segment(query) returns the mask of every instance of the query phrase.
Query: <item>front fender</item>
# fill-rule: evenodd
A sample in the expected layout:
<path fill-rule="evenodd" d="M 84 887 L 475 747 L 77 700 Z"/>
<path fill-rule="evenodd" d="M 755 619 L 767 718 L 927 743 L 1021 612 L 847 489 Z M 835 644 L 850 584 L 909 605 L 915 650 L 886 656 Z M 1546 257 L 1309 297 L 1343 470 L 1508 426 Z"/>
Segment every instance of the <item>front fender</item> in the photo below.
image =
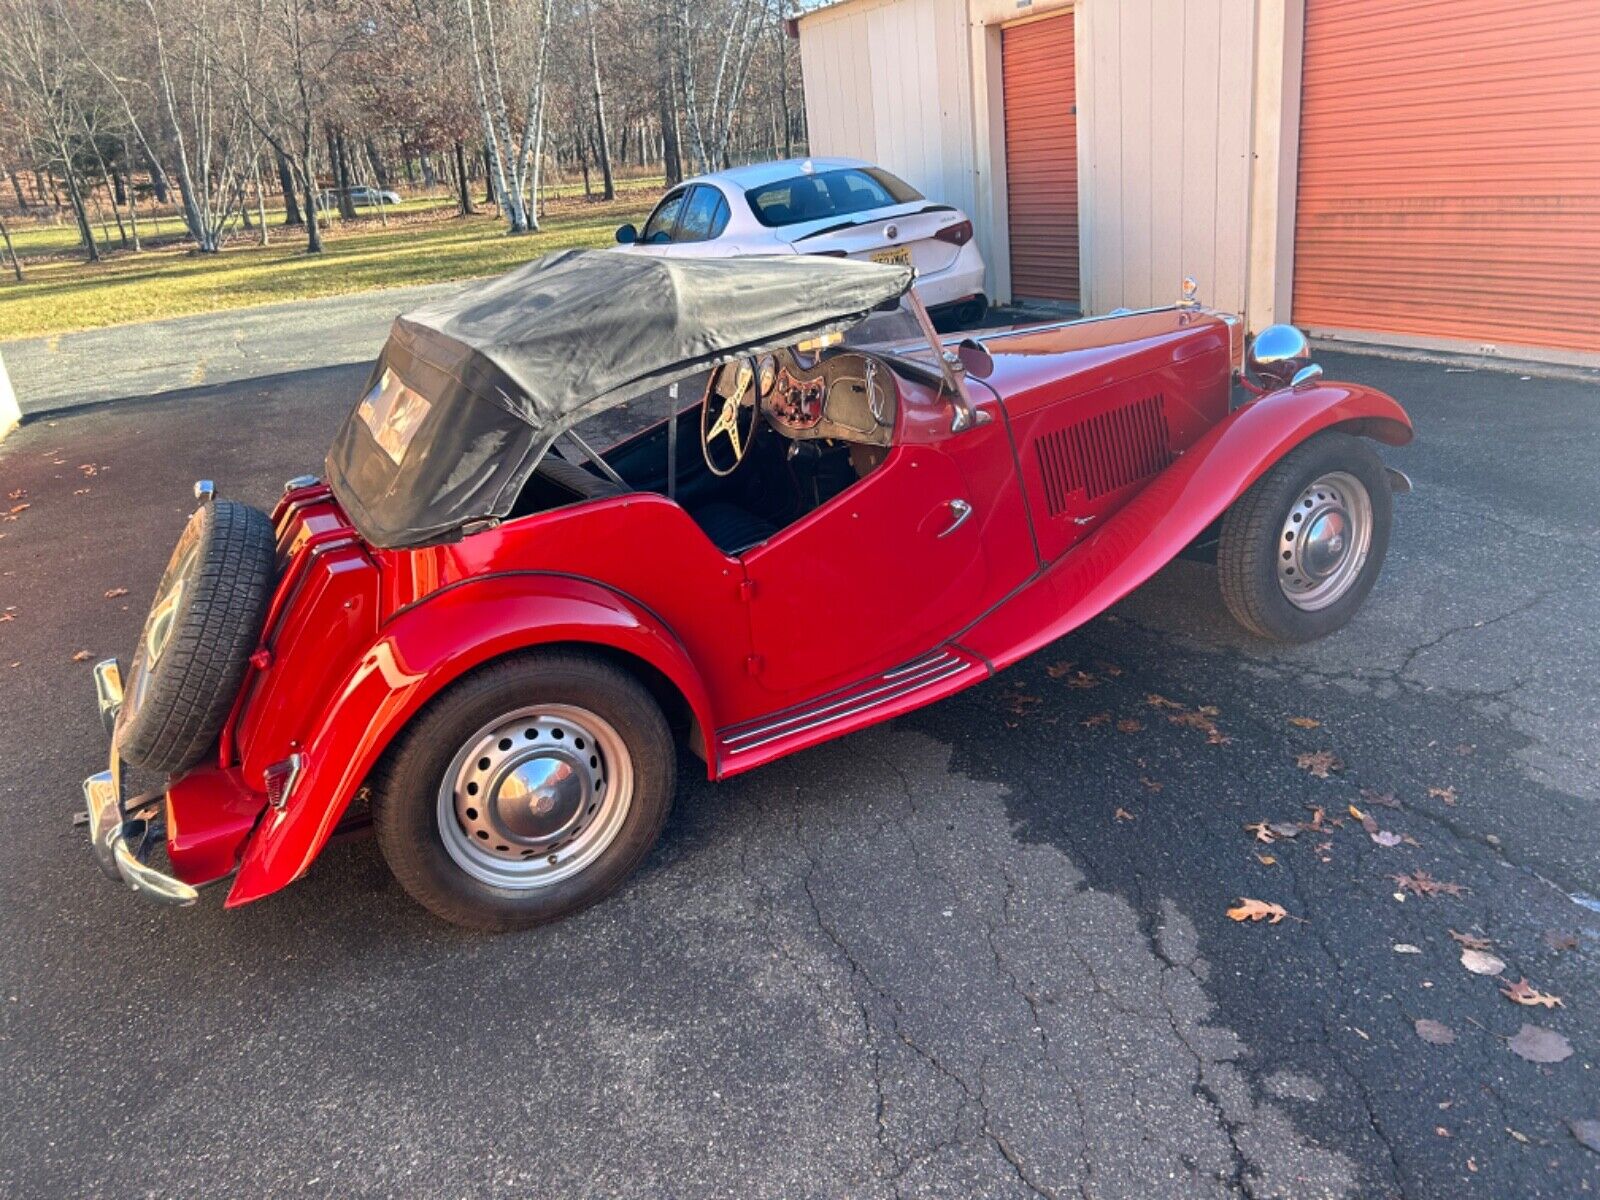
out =
<path fill-rule="evenodd" d="M 1040 580 L 979 623 L 958 641 L 1001 667 L 1022 658 L 1091 619 L 1127 595 L 1173 559 L 1281 457 L 1313 435 L 1335 427 L 1393 445 L 1407 445 L 1414 433 L 1402 406 L 1382 392 L 1359 385 L 1331 382 L 1307 388 L 1278 390 L 1233 411 L 1092 534 L 1050 568 Z"/>
<path fill-rule="evenodd" d="M 683 646 L 663 623 L 637 602 L 591 580 L 541 572 L 512 572 L 470 579 L 444 588 L 392 616 L 343 682 L 304 744 L 302 772 L 283 811 L 268 809 L 246 845 L 226 906 L 235 907 L 266 896 L 302 876 L 325 844 L 359 788 L 391 739 L 433 696 L 468 671 L 504 654 L 551 643 L 583 643 L 607 647 L 640 658 L 664 674 L 683 694 L 703 730 L 716 729 L 706 688 Z"/>

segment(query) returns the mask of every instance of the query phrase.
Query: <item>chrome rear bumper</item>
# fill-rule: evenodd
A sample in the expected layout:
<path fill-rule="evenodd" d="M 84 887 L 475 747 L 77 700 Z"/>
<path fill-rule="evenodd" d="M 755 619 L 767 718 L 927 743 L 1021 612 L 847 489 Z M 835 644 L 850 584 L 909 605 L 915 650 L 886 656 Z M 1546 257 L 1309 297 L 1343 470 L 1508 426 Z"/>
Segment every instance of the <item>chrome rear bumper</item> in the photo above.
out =
<path fill-rule="evenodd" d="M 126 883 L 131 889 L 160 902 L 179 906 L 193 904 L 199 895 L 195 888 L 152 867 L 145 861 L 153 847 L 165 839 L 161 796 L 138 798 L 130 806 L 123 800 L 120 757 L 115 742 L 115 723 L 123 701 L 123 689 L 119 662 L 111 658 L 95 665 L 94 676 L 100 714 L 110 745 L 108 769 L 87 777 L 83 783 L 91 845 L 100 868 L 111 878 Z"/>

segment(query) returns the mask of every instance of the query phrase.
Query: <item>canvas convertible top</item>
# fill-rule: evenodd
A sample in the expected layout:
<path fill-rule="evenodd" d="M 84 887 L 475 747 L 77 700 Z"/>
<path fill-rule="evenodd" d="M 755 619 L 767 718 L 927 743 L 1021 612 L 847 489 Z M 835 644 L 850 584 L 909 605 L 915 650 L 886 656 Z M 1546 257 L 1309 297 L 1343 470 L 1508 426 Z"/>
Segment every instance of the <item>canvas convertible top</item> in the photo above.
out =
<path fill-rule="evenodd" d="M 895 302 L 913 283 L 910 268 L 816 256 L 721 259 L 668 259 L 607 251 L 571 250 L 548 256 L 397 318 L 363 397 L 339 431 L 326 461 L 328 482 L 359 531 L 373 544 L 386 547 L 416 546 L 457 536 L 466 524 L 508 515 L 533 469 L 554 439 L 584 419 L 695 371 L 854 325 L 882 304 Z"/>

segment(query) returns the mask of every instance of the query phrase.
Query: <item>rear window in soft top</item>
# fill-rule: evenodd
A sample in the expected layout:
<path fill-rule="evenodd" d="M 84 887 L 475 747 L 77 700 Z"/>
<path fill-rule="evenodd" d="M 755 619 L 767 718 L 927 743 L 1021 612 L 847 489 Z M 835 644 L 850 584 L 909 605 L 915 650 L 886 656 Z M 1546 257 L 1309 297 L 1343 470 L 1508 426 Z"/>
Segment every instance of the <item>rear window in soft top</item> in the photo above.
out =
<path fill-rule="evenodd" d="M 748 190 L 746 196 L 753 214 L 764 226 L 777 227 L 848 215 L 859 212 L 921 200 L 923 196 L 903 181 L 880 167 L 838 169 L 803 174 Z"/>

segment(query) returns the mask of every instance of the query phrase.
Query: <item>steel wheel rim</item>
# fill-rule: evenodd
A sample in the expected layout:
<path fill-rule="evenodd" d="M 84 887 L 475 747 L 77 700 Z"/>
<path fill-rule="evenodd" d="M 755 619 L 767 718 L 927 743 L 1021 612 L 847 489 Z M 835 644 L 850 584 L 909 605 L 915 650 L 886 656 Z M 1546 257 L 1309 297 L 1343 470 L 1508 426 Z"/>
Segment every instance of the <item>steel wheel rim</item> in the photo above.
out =
<path fill-rule="evenodd" d="M 188 577 L 200 552 L 197 544 L 186 553 L 167 588 L 155 601 L 147 617 L 133 671 L 130 712 L 137 711 L 142 705 L 148 691 L 151 678 L 168 648 L 176 624 L 177 612 L 187 591 Z"/>
<path fill-rule="evenodd" d="M 1280 588 L 1291 604 L 1307 612 L 1328 608 L 1348 593 L 1360 577 L 1370 550 L 1374 522 L 1370 495 L 1363 483 L 1349 472 L 1337 471 L 1321 475 L 1301 492 L 1283 521 L 1277 546 L 1276 572 Z"/>
<path fill-rule="evenodd" d="M 544 704 L 523 707 L 495 718 L 465 740 L 444 774 L 437 797 L 436 820 L 445 849 L 458 866 L 478 882 L 509 890 L 531 890 L 552 886 L 585 870 L 614 842 L 630 810 L 634 783 L 631 756 L 616 729 L 594 712 L 572 705 Z"/>

